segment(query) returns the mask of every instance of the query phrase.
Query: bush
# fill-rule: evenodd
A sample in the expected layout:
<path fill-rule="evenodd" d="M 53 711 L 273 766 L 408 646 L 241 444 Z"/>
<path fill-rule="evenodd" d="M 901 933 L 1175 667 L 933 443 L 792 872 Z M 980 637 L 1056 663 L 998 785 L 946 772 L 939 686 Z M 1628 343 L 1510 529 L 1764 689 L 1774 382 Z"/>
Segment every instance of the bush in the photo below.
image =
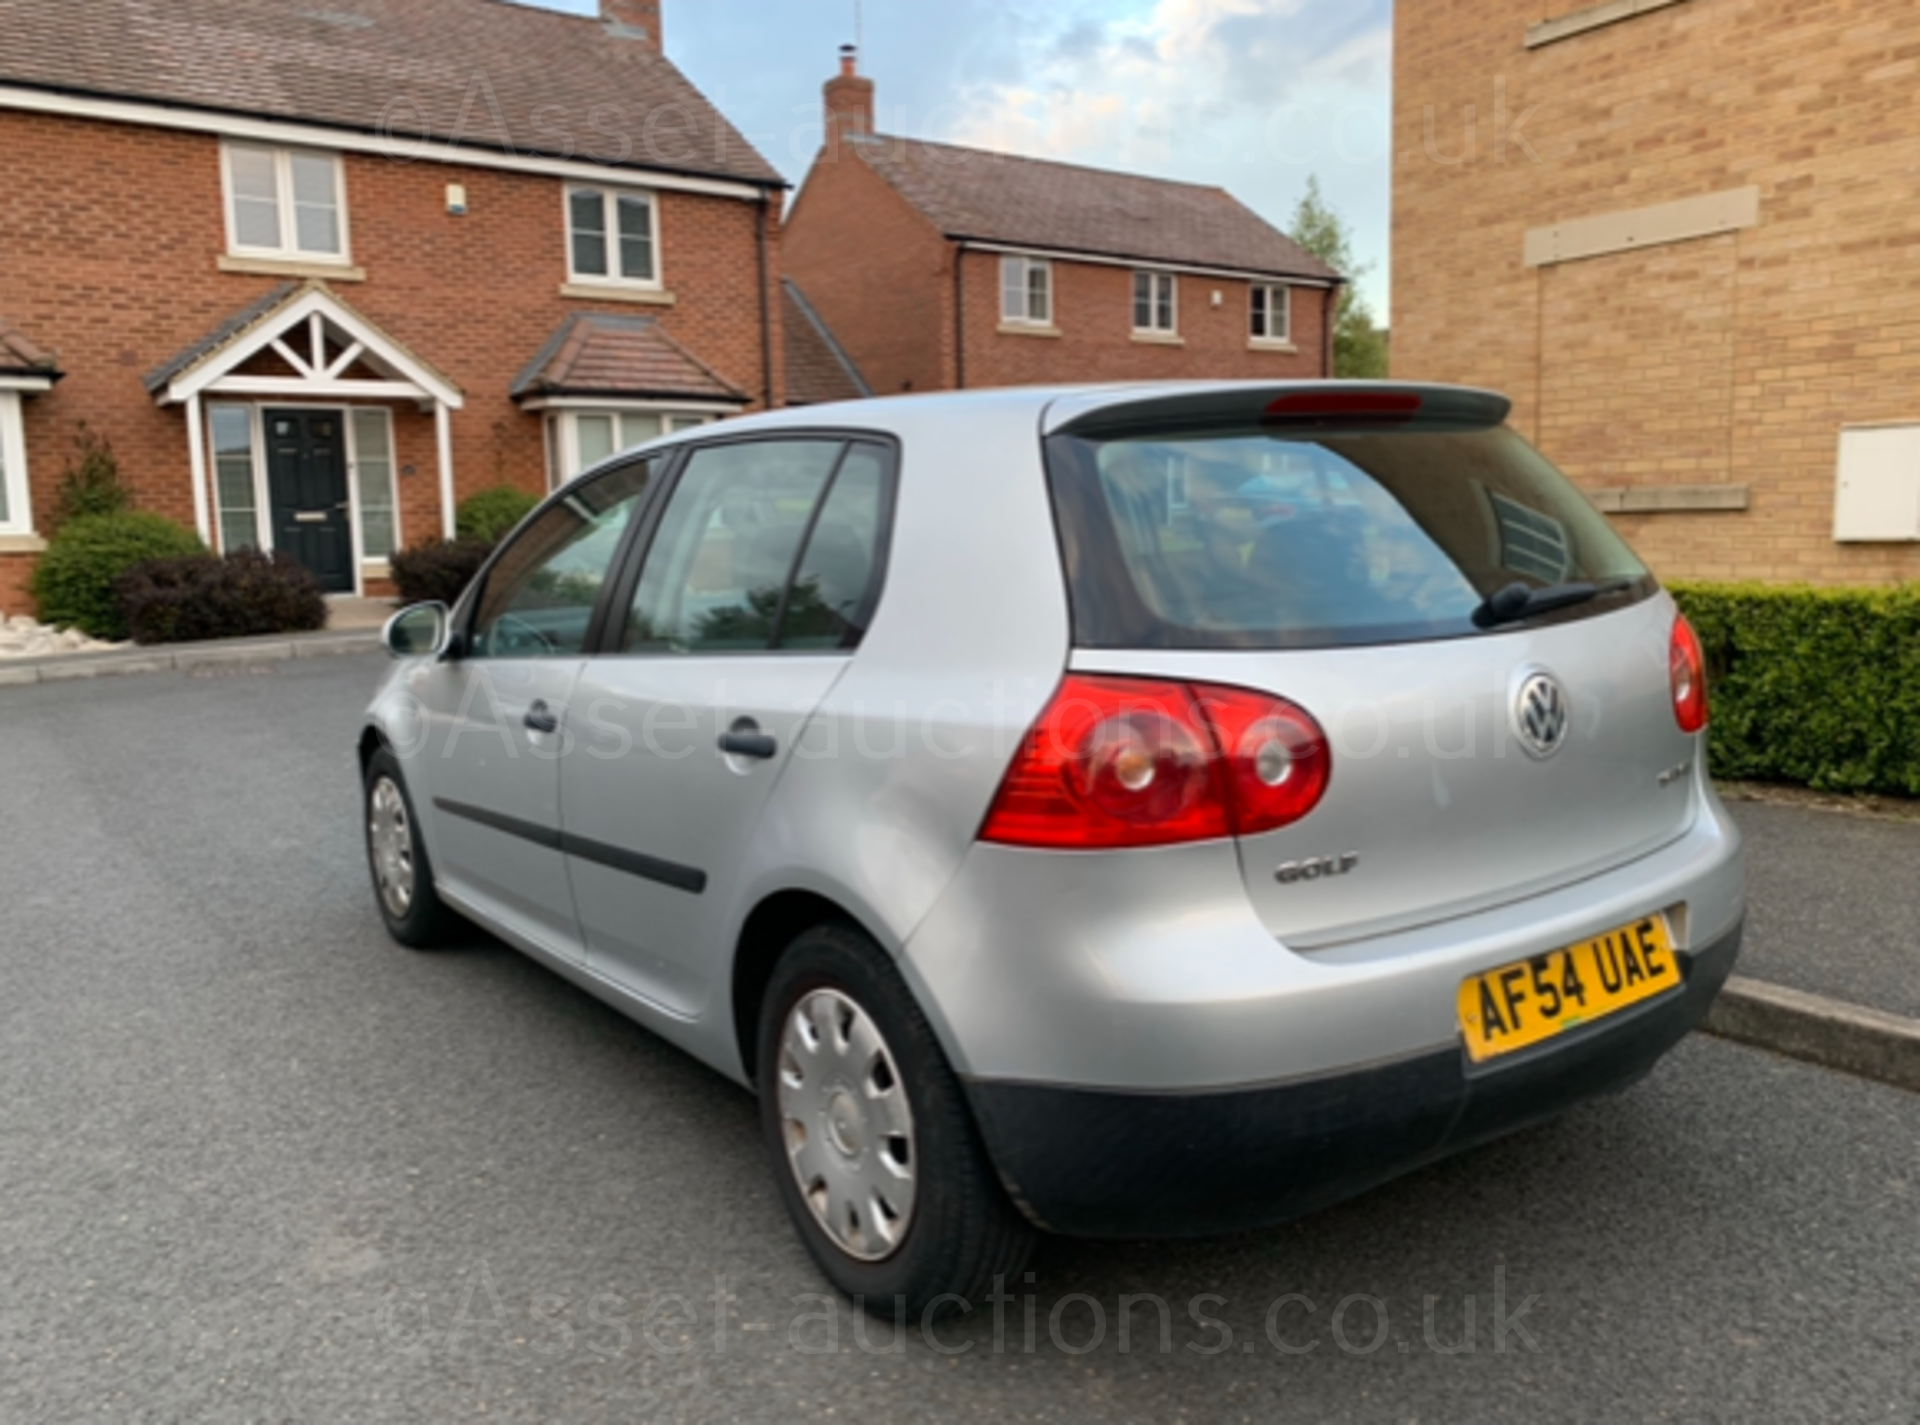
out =
<path fill-rule="evenodd" d="M 316 577 L 285 552 L 269 555 L 248 548 L 222 558 L 205 554 L 145 562 L 124 573 L 114 586 L 122 616 L 135 642 L 145 645 L 314 631 L 325 627 L 328 615 L 323 591 Z"/>
<path fill-rule="evenodd" d="M 1829 590 L 1795 587 L 1682 584 L 1672 590 L 1700 637 L 1707 662 L 1712 718 L 1710 733 L 1713 772 L 1720 777 L 1795 783 L 1826 791 L 1920 796 L 1920 586 L 1883 590 Z"/>
<path fill-rule="evenodd" d="M 514 487 L 499 486 L 479 492 L 459 504 L 456 514 L 456 532 L 459 539 L 483 542 L 490 546 L 497 544 L 541 503 L 537 497 Z"/>
<path fill-rule="evenodd" d="M 434 601 L 453 605 L 492 552 L 493 543 L 470 539 L 422 543 L 395 555 L 390 562 L 391 573 L 403 605 Z"/>
<path fill-rule="evenodd" d="M 109 440 L 95 432 L 84 420 L 79 422 L 74 441 L 77 459 L 68 461 L 57 494 L 57 506 L 52 526 L 55 530 L 74 519 L 95 515 L 123 513 L 130 507 L 130 496 L 120 481 L 117 460 Z"/>
<path fill-rule="evenodd" d="M 152 513 L 125 512 L 81 516 L 63 524 L 53 537 L 34 574 L 31 587 L 42 621 L 63 628 L 76 628 L 93 638 L 120 641 L 129 636 L 115 596 L 115 583 L 127 570 L 147 561 L 204 553 L 206 547 L 188 530 Z"/>

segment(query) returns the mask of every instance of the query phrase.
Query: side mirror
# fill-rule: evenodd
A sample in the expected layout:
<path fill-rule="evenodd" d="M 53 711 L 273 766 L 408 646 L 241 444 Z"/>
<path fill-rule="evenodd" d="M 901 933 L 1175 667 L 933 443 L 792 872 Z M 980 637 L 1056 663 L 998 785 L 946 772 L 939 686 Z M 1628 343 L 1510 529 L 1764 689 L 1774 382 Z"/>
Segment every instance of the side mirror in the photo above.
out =
<path fill-rule="evenodd" d="M 392 656 L 401 659 L 443 655 L 451 643 L 451 613 L 446 603 L 430 602 L 412 606 L 399 612 L 386 624 L 383 635 L 385 646 Z"/>

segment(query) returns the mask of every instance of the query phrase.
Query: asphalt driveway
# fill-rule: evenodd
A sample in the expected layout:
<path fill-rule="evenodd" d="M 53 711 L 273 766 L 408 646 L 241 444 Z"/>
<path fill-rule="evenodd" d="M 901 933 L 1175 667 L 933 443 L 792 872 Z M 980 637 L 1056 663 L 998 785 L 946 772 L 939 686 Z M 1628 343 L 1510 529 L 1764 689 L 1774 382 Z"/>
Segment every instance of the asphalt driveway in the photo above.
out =
<path fill-rule="evenodd" d="M 1293 1227 L 1205 1244 L 1051 1244 L 1003 1308 L 943 1328 L 942 1351 L 916 1338 L 895 1355 L 824 1299 L 762 1168 L 749 1098 L 554 977 L 485 939 L 443 956 L 412 956 L 388 944 L 371 907 L 360 857 L 352 739 L 378 660 L 347 658 L 0 692 L 0 1403 L 0 1420 L 792 1419 L 1415 1420 L 1685 1419 L 1913 1421 L 1920 1412 L 1920 1097 L 1701 1038 L 1688 1043 L 1638 1089 Z M 1172 1325 L 1162 1351 L 1153 1303 L 1135 1304 L 1129 1351 L 1118 1350 L 1120 1296 L 1165 1300 Z M 1756 913 L 1752 974 L 1795 923 Z"/>

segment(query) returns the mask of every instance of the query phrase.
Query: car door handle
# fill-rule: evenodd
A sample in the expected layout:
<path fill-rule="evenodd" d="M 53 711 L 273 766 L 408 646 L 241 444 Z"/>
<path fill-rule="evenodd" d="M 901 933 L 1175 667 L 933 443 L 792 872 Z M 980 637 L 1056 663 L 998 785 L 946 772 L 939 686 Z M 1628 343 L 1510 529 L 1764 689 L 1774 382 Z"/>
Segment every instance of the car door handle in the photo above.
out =
<path fill-rule="evenodd" d="M 542 734 L 552 734 L 558 731 L 560 724 L 559 718 L 544 701 L 537 701 L 530 706 L 523 720 L 525 727 L 534 732 Z"/>
<path fill-rule="evenodd" d="M 761 732 L 757 724 L 750 719 L 741 719 L 719 739 L 719 748 L 727 755 L 759 760 L 770 760 L 778 754 L 778 745 L 775 738 Z"/>

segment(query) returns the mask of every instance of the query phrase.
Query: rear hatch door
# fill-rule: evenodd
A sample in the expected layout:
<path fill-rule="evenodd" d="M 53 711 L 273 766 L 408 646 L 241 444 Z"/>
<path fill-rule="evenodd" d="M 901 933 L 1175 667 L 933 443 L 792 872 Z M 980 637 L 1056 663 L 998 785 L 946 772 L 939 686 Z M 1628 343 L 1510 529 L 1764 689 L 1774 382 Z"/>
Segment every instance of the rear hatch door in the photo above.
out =
<path fill-rule="evenodd" d="M 1317 718 L 1332 744 L 1332 778 L 1322 803 L 1299 823 L 1240 840 L 1248 895 L 1273 934 L 1303 950 L 1467 913 L 1603 872 L 1677 839 L 1695 816 L 1688 766 L 1697 747 L 1674 718 L 1668 661 L 1675 610 L 1644 568 L 1584 497 L 1504 423 L 1506 403 L 1486 394 L 1438 388 L 1328 387 L 1179 392 L 1148 398 L 1083 397 L 1056 410 L 1048 460 L 1074 607 L 1077 669 L 1255 688 L 1293 702 Z"/>

